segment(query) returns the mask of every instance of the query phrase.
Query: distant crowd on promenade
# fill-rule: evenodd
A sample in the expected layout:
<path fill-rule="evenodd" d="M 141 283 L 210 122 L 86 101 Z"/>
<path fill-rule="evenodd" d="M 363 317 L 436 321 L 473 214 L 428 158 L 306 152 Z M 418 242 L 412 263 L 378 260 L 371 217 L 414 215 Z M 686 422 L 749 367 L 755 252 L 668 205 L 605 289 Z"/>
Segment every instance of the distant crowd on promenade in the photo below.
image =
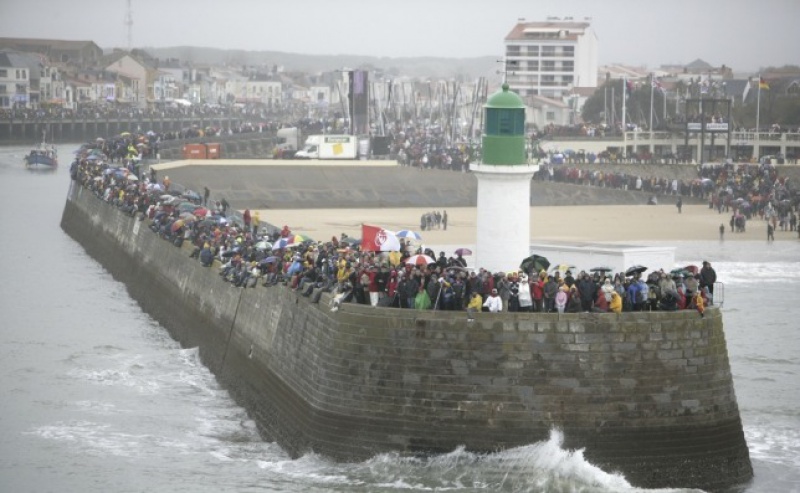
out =
<path fill-rule="evenodd" d="M 45 105 L 35 109 L 31 108 L 22 108 L 0 109 L 0 120 L 37 120 L 46 119 L 69 120 L 75 119 L 82 120 L 130 119 L 173 118 L 207 117 L 207 118 L 233 116 L 242 116 L 242 109 L 231 106 L 211 105 L 172 106 L 168 105 L 151 106 L 145 109 L 134 107 L 129 105 L 103 104 L 85 104 L 76 109 L 66 108 L 60 105 Z"/>
<path fill-rule="evenodd" d="M 89 159 L 91 152 L 83 148 L 70 169 L 73 180 L 95 193 L 97 197 L 148 224 L 153 233 L 179 248 L 188 242 L 187 255 L 197 259 L 199 267 L 217 267 L 220 276 L 234 287 L 249 288 L 282 286 L 318 301 L 323 291 L 331 293 L 337 307 L 346 302 L 406 309 L 458 311 L 474 312 L 612 312 L 693 309 L 702 316 L 705 307 L 712 303 L 716 274 L 707 262 L 702 269 L 657 270 L 644 278 L 643 270 L 613 274 L 605 270 L 588 273 L 546 269 L 532 265 L 510 272 L 491 272 L 482 268 L 469 268 L 463 255 L 446 256 L 444 252 L 423 251 L 404 239 L 398 252 L 365 252 L 358 248 L 359 241 L 342 234 L 327 241 L 317 241 L 294 234 L 288 226 L 279 229 L 262 221 L 258 214 L 246 209 L 241 215 L 233 214 L 226 200 L 214 200 L 208 187 L 201 193 L 179 189 L 167 176 L 159 177 L 154 173 L 138 175 L 131 161 L 112 165 L 108 159 Z"/>

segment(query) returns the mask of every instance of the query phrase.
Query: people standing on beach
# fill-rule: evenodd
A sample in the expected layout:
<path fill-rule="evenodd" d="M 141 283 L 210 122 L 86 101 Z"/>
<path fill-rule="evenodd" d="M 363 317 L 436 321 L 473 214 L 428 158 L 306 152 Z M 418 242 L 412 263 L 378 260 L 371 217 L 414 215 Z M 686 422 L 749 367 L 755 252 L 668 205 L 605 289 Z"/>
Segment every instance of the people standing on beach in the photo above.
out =
<path fill-rule="evenodd" d="M 774 241 L 774 226 L 770 223 L 768 221 L 767 226 L 767 241 L 769 242 Z"/>
<path fill-rule="evenodd" d="M 721 223 L 719 227 L 719 232 L 720 240 L 721 242 L 724 238 L 725 228 L 724 224 Z"/>
<path fill-rule="evenodd" d="M 446 210 L 444 210 L 442 216 L 442 222 L 443 230 L 447 230 L 448 215 L 447 214 Z"/>
<path fill-rule="evenodd" d="M 208 187 L 206 185 L 204 188 L 203 201 L 204 208 L 205 207 L 207 207 L 209 196 L 210 198 L 210 191 Z"/>
<path fill-rule="evenodd" d="M 680 215 L 681 211 L 682 213 L 682 198 L 679 196 L 676 203 L 676 206 Z"/>

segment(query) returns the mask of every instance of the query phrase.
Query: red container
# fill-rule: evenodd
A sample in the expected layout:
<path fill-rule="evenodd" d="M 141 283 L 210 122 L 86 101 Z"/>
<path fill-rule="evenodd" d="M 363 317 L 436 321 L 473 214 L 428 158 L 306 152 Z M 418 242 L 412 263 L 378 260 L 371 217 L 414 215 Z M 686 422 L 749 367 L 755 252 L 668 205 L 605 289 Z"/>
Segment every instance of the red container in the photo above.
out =
<path fill-rule="evenodd" d="M 187 144 L 183 146 L 183 159 L 207 159 L 207 150 L 205 144 Z"/>
<path fill-rule="evenodd" d="M 207 159 L 221 159 L 221 143 L 209 143 L 205 144 L 207 149 Z"/>

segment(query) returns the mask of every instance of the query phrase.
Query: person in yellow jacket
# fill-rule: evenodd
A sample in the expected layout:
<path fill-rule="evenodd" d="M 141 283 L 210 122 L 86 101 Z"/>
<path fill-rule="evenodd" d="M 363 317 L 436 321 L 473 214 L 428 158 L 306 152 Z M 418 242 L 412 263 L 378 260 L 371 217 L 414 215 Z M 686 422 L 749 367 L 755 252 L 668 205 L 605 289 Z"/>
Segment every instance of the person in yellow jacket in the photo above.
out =
<path fill-rule="evenodd" d="M 699 313 L 701 317 L 704 317 L 704 300 L 700 291 L 696 291 L 693 296 L 692 302 Z"/>
<path fill-rule="evenodd" d="M 622 299 L 620 295 L 614 290 L 611 294 L 611 300 L 609 306 L 609 310 L 614 313 L 622 313 Z"/>
<path fill-rule="evenodd" d="M 482 297 L 479 292 L 474 292 L 467 306 L 468 320 L 471 321 L 474 319 L 474 314 L 482 311 L 483 301 Z"/>

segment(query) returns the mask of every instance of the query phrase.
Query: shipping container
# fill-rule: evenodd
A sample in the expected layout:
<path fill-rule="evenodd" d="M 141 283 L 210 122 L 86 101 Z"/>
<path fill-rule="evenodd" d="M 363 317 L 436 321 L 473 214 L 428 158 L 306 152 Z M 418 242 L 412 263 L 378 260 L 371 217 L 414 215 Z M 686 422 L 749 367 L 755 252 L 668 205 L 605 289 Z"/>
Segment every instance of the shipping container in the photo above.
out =
<path fill-rule="evenodd" d="M 207 154 L 206 159 L 221 159 L 221 143 L 209 143 L 205 144 L 207 149 Z"/>
<path fill-rule="evenodd" d="M 207 149 L 205 144 L 185 144 L 183 147 L 183 159 L 207 159 Z"/>

